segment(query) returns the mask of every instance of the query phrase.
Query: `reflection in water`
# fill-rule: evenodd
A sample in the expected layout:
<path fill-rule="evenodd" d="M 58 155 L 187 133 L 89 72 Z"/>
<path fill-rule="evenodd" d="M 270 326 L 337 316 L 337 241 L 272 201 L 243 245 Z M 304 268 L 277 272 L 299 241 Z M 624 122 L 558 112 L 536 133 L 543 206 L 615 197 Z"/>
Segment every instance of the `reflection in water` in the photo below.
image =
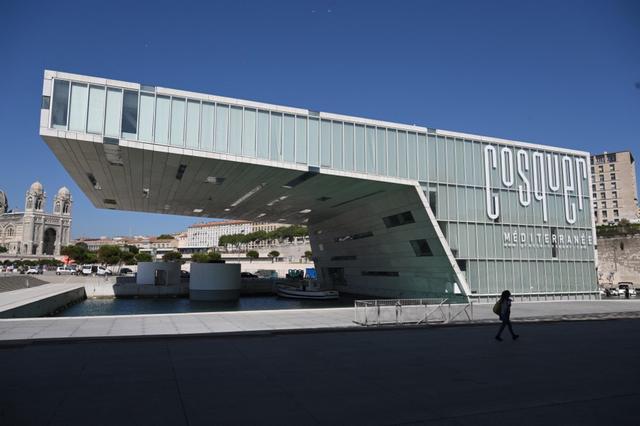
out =
<path fill-rule="evenodd" d="M 341 295 L 339 300 L 311 300 L 289 299 L 273 296 L 243 296 L 238 301 L 228 302 L 214 302 L 192 301 L 187 298 L 123 299 L 110 298 L 88 299 L 61 312 L 57 316 L 65 317 L 115 315 L 151 314 L 204 312 L 238 311 L 261 310 L 301 309 L 311 309 L 335 307 L 352 307 L 356 298 L 348 295 Z"/>

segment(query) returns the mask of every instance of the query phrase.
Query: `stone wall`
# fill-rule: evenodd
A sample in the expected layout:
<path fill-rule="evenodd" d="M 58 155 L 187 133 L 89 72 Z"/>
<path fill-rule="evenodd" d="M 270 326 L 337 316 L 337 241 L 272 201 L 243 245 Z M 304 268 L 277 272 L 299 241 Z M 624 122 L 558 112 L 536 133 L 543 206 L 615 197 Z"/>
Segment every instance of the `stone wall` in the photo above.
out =
<path fill-rule="evenodd" d="M 598 237 L 597 241 L 598 247 L 598 277 L 600 285 L 605 285 L 612 284 L 616 286 L 618 282 L 625 281 L 630 281 L 634 283 L 636 287 L 640 287 L 640 235 L 632 235 L 634 236 Z"/>

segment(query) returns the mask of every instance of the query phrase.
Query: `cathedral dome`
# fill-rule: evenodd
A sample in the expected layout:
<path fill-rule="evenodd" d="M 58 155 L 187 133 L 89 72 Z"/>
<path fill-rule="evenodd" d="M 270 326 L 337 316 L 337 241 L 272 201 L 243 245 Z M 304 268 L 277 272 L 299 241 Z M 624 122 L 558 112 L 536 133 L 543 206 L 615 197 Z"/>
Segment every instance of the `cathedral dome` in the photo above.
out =
<path fill-rule="evenodd" d="M 61 198 L 68 199 L 70 196 L 70 192 L 68 188 L 64 186 L 58 190 L 58 197 Z"/>
<path fill-rule="evenodd" d="M 43 192 L 43 188 L 42 184 L 38 181 L 37 181 L 33 183 L 30 188 L 30 192 L 41 193 Z"/>

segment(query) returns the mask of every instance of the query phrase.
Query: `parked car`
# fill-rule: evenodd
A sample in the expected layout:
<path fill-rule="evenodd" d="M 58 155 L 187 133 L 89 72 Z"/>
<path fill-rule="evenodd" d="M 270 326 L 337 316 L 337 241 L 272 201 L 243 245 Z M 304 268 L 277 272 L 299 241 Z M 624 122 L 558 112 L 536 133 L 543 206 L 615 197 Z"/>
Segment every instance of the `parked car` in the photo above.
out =
<path fill-rule="evenodd" d="M 241 278 L 246 279 L 257 279 L 258 277 L 257 275 L 247 272 L 241 272 Z"/>
<path fill-rule="evenodd" d="M 277 271 L 273 270 L 257 270 L 255 274 L 258 278 L 267 279 L 274 279 L 278 278 L 278 274 Z"/>
<path fill-rule="evenodd" d="M 627 289 L 629 290 L 629 294 L 630 296 L 634 296 L 636 295 L 636 291 L 634 287 L 632 282 L 619 282 L 618 285 L 618 290 L 619 296 L 624 296 Z"/>
<path fill-rule="evenodd" d="M 114 273 L 109 269 L 105 267 L 101 266 L 97 266 L 96 275 L 100 276 L 111 275 Z"/>
<path fill-rule="evenodd" d="M 56 268 L 56 275 L 76 275 L 77 271 L 75 267 L 69 266 L 61 266 Z"/>
<path fill-rule="evenodd" d="M 34 267 L 30 267 L 26 272 L 26 274 L 40 274 L 42 273 L 38 268 Z"/>
<path fill-rule="evenodd" d="M 96 275 L 101 276 L 108 275 L 112 275 L 113 272 L 109 269 L 103 266 L 99 265 L 84 265 L 81 271 L 82 275 Z"/>
<path fill-rule="evenodd" d="M 134 274 L 133 270 L 130 268 L 125 267 L 120 269 L 120 274 L 123 275 L 130 275 Z"/>
<path fill-rule="evenodd" d="M 181 270 L 180 273 L 180 277 L 183 278 L 190 278 L 190 272 L 185 270 Z"/>

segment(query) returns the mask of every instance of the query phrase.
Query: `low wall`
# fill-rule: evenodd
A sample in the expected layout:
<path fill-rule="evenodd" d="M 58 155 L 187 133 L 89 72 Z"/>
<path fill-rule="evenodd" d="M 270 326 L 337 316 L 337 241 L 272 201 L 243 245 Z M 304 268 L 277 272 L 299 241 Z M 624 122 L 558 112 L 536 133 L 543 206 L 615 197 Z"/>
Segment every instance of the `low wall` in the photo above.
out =
<path fill-rule="evenodd" d="M 134 283 L 123 283 L 121 284 L 115 284 L 112 288 L 113 292 L 111 296 L 127 298 L 128 297 L 154 298 L 157 297 L 181 297 L 189 295 L 189 287 L 187 283 L 183 283 L 176 285 L 157 286 L 155 285 L 141 285 Z"/>

